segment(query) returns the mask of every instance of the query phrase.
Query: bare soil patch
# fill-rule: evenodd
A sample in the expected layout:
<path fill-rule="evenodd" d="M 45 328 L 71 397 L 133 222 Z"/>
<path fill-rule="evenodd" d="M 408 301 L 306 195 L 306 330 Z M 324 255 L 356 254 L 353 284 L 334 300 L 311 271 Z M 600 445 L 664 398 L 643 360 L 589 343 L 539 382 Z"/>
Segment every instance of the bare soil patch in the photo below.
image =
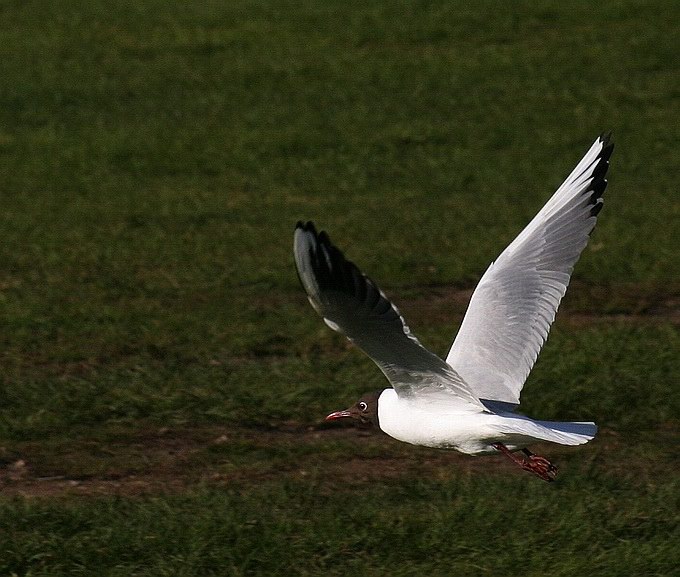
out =
<path fill-rule="evenodd" d="M 0 494 L 6 497 L 42 498 L 68 496 L 139 496 L 155 494 L 171 494 L 202 487 L 236 487 L 295 479 L 311 483 L 320 491 L 331 491 L 373 482 L 386 482 L 410 476 L 444 480 L 454 475 L 526 475 L 503 456 L 471 457 L 454 452 L 415 447 L 398 442 L 377 431 L 365 431 L 348 428 L 320 428 L 291 425 L 279 430 L 260 430 L 220 427 L 147 432 L 119 443 L 110 443 L 99 449 L 101 473 L 77 473 L 79 453 L 75 452 L 66 457 L 72 461 L 70 474 L 59 474 L 59 468 L 45 464 L 45 457 L 37 445 L 27 445 L 18 453 L 3 456 L 3 463 L 0 467 Z M 664 463 L 658 463 L 659 455 L 630 454 L 619 436 L 611 431 L 602 431 L 596 440 L 585 447 L 576 448 L 545 444 L 534 446 L 535 452 L 546 455 L 560 467 L 562 475 L 569 475 L 569 471 L 600 470 L 647 479 L 654 470 L 680 471 L 678 456 L 669 453 L 663 457 Z M 666 446 L 677 446 L 680 434 L 676 428 L 668 427 L 660 433 Z M 244 447 L 243 452 L 258 455 L 252 459 L 235 458 L 228 449 L 234 446 Z M 527 475 L 527 483 L 536 481 Z"/>

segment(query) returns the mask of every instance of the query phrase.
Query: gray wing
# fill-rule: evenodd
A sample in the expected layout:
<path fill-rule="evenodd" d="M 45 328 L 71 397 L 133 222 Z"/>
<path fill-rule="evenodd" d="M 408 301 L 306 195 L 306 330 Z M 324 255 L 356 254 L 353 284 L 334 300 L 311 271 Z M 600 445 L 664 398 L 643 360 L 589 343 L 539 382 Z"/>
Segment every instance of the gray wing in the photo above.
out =
<path fill-rule="evenodd" d="M 587 243 L 603 203 L 602 195 L 607 185 L 605 178 L 613 146 L 608 135 L 598 138 L 574 170 L 532 221 L 486 271 L 474 292 L 462 324 L 446 360 L 470 386 L 477 397 L 518 404 L 522 387 L 546 339 L 562 297 L 566 291 L 574 265 Z"/>
<path fill-rule="evenodd" d="M 299 278 L 314 309 L 322 316 L 329 327 L 341 333 L 358 346 L 379 366 L 400 397 L 429 398 L 433 400 L 474 405 L 481 409 L 481 403 L 462 379 L 447 363 L 423 347 L 411 332 L 397 309 L 371 280 L 367 277 L 334 246 L 325 232 L 318 233 L 311 222 L 304 223 L 298 222 L 294 237 L 294 254 Z"/>

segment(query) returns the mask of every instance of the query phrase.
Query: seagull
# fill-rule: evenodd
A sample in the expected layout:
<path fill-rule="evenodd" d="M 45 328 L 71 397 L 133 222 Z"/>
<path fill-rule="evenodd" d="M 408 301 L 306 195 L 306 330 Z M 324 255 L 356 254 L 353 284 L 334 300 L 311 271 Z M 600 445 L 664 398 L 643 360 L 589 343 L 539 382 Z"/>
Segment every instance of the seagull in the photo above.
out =
<path fill-rule="evenodd" d="M 536 216 L 488 268 L 475 288 L 461 326 L 445 360 L 426 349 L 415 336 L 396 307 L 376 285 L 332 243 L 326 231 L 318 233 L 313 222 L 298 222 L 294 235 L 294 255 L 298 276 L 311 304 L 330 328 L 342 334 L 366 353 L 380 368 L 392 387 L 365 394 L 347 410 L 332 412 L 325 420 L 332 421 L 347 419 L 360 426 L 375 426 L 394 439 L 415 445 L 454 450 L 470 455 L 504 454 L 521 467 L 548 482 L 554 480 L 558 469 L 547 459 L 528 450 L 527 446 L 540 441 L 577 446 L 593 439 L 598 429 L 593 422 L 557 422 L 536 420 L 516 412 L 523 386 L 546 339 L 574 267 L 587 242 L 603 204 L 602 196 L 607 184 L 605 177 L 613 147 L 610 134 L 603 134 L 595 141 L 579 163 Z"/>

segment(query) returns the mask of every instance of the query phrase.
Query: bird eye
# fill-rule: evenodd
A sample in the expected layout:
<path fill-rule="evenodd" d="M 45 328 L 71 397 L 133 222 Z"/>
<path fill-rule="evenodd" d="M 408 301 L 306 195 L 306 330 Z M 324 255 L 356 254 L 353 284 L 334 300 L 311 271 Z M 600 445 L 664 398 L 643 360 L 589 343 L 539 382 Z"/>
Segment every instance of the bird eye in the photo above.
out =
<path fill-rule="evenodd" d="M 361 411 L 366 411 L 368 407 L 367 403 L 362 401 L 358 403 L 358 406 Z"/>

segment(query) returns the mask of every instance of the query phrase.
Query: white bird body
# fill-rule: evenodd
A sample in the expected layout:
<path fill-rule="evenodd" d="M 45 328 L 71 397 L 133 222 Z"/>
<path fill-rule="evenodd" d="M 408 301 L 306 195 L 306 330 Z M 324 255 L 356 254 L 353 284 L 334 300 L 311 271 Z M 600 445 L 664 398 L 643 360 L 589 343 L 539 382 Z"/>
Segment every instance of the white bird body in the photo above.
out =
<path fill-rule="evenodd" d="M 403 442 L 430 447 L 454 449 L 472 456 L 500 451 L 545 480 L 553 480 L 556 469 L 550 462 L 523 449 L 531 443 L 545 441 L 567 445 L 583 444 L 593 438 L 598 428 L 591 422 L 561 423 L 535 420 L 513 412 L 519 404 L 521 389 L 546 339 L 561 300 L 566 291 L 573 268 L 589 238 L 603 204 L 602 196 L 607 184 L 605 177 L 613 147 L 608 136 L 600 136 L 541 210 L 486 271 L 475 290 L 462 323 L 445 361 L 422 346 L 396 308 L 379 288 L 335 247 L 325 232 L 317 233 L 313 223 L 298 223 L 295 233 L 294 252 L 298 275 L 312 305 L 330 328 L 343 334 L 370 356 L 390 381 L 392 388 L 365 396 L 350 409 L 333 413 L 327 419 L 348 418 L 377 425 L 387 434 Z M 522 448 L 529 459 L 525 462 L 511 452 Z"/>
<path fill-rule="evenodd" d="M 383 390 L 378 399 L 378 422 L 381 430 L 395 439 L 412 444 L 443 449 L 453 449 L 469 455 L 497 453 L 497 449 L 493 445 L 501 442 L 511 450 L 516 450 L 536 442 L 547 441 L 568 445 L 584 444 L 594 436 L 597 427 L 592 423 L 557 423 L 535 420 L 525 416 L 507 412 L 492 412 L 481 410 L 471 405 L 467 407 L 458 404 L 438 403 L 424 403 L 407 399 L 400 399 L 395 390 L 391 388 Z"/>
<path fill-rule="evenodd" d="M 421 403 L 408 399 L 400 399 L 393 388 L 383 390 L 378 400 L 378 420 L 380 429 L 393 438 L 411 444 L 443 449 L 453 449 L 472 455 L 495 451 L 491 446 L 492 441 L 497 440 L 498 432 L 492 421 L 498 416 L 482 412 L 472 405 L 468 408 L 456 404 L 440 403 Z"/>

